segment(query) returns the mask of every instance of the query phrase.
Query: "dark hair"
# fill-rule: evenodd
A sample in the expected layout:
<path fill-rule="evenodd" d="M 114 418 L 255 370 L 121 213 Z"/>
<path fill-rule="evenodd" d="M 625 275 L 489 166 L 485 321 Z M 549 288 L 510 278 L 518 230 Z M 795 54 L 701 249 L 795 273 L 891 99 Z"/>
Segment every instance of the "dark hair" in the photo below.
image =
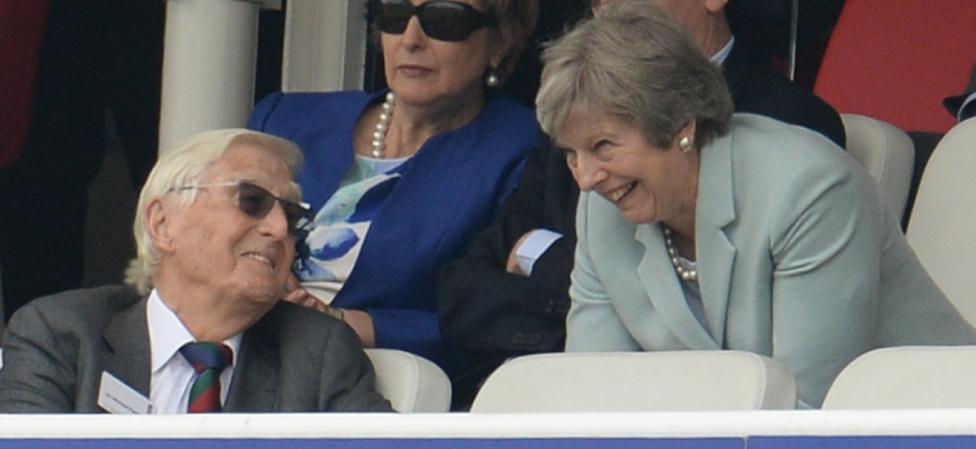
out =
<path fill-rule="evenodd" d="M 499 65 L 495 69 L 498 76 L 503 82 L 512 73 L 522 51 L 535 30 L 539 12 L 539 0 L 483 0 L 485 12 L 496 20 L 499 33 L 501 38 L 509 47 Z"/>

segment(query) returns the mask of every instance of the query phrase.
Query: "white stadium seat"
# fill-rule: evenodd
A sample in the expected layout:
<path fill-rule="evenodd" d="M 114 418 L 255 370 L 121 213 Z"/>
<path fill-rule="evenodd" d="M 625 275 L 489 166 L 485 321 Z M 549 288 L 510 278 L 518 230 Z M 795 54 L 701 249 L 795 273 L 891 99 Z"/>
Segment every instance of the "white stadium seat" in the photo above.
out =
<path fill-rule="evenodd" d="M 822 406 L 823 409 L 906 409 L 929 408 L 976 408 L 976 346 L 907 346 L 877 349 L 864 354 L 850 363 L 837 377 L 828 392 Z"/>
<path fill-rule="evenodd" d="M 475 413 L 673 411 L 716 410 L 791 409 L 795 406 L 795 382 L 789 370 L 774 360 L 751 353 L 735 351 L 676 351 L 672 352 L 580 353 L 541 354 L 514 358 L 501 366 L 485 381 L 470 410 Z"/>
<path fill-rule="evenodd" d="M 878 184 L 882 199 L 890 212 L 900 221 L 904 211 L 911 185 L 915 155 L 914 144 L 905 132 L 886 122 L 862 115 L 852 114 L 841 114 L 847 137 L 846 145 L 848 153 L 865 167 Z"/>
<path fill-rule="evenodd" d="M 414 413 L 421 412 L 436 413 L 449 411 L 451 399 L 451 384 L 446 374 L 432 362 L 422 357 L 399 350 L 370 348 L 365 350 L 373 365 L 376 373 L 376 389 L 387 398 L 395 410 L 402 413 Z"/>
<path fill-rule="evenodd" d="M 934 281 L 970 323 L 976 324 L 976 227 L 976 117 L 956 125 L 940 141 L 929 160 L 922 175 L 906 234 L 907 240 Z"/>

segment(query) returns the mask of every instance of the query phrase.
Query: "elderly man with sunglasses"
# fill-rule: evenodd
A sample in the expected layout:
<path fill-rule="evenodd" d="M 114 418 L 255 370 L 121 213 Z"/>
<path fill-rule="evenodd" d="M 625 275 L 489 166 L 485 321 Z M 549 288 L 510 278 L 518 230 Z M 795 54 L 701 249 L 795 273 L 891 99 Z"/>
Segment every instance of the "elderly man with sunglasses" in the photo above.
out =
<path fill-rule="evenodd" d="M 303 159 L 298 149 L 286 140 L 253 131 L 234 129 L 201 133 L 161 156 L 141 192 L 134 227 L 138 256 L 125 275 L 128 286 L 71 291 L 36 300 L 13 315 L 4 338 L 4 365 L 0 373 L 0 412 L 158 413 L 163 414 L 229 411 L 241 412 L 390 411 L 389 403 L 374 390 L 373 370 L 353 331 L 342 322 L 281 300 L 294 256 L 295 235 L 307 221 L 308 206 L 301 203 L 299 190 L 292 180 Z"/>

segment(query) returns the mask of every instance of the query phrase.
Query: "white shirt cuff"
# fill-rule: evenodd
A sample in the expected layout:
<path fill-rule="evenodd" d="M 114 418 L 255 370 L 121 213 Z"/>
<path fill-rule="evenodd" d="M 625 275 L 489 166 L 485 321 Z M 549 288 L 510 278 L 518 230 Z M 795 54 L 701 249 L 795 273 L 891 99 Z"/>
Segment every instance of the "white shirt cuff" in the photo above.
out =
<path fill-rule="evenodd" d="M 562 234 L 545 229 L 537 229 L 530 232 L 528 236 L 516 250 L 516 256 L 519 267 L 526 275 L 531 275 L 534 264 L 543 253 L 556 241 L 562 237 Z"/>

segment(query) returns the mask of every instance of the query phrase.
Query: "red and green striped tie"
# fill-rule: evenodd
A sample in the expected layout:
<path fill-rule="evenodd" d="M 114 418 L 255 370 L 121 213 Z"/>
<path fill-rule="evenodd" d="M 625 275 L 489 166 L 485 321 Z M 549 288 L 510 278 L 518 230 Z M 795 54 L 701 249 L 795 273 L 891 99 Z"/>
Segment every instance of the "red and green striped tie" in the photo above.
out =
<path fill-rule="evenodd" d="M 193 367 L 197 374 L 191 387 L 187 413 L 207 413 L 218 412 L 222 410 L 220 399 L 220 375 L 224 369 L 232 363 L 233 357 L 231 349 L 227 345 L 211 342 L 190 342 L 180 348 L 179 352 Z"/>

